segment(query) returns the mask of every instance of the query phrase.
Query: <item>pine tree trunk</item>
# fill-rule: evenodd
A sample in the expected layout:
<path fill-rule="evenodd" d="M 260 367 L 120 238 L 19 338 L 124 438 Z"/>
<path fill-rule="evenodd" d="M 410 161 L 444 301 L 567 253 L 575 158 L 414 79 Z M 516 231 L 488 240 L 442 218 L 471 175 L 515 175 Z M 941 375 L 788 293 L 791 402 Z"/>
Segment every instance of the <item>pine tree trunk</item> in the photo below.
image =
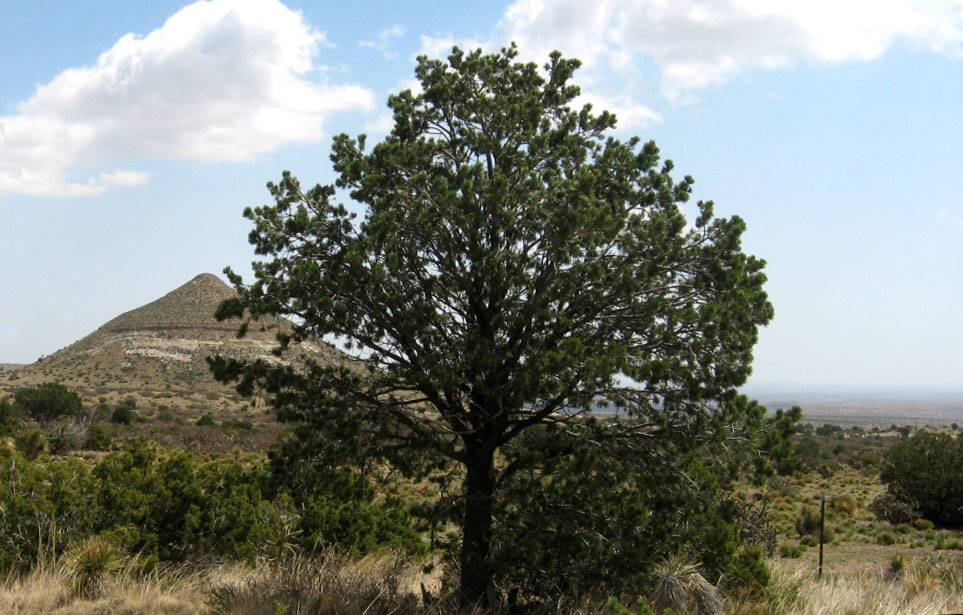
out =
<path fill-rule="evenodd" d="M 482 451 L 472 455 L 468 466 L 465 486 L 466 504 L 463 528 L 463 539 L 460 560 L 461 565 L 460 596 L 461 606 L 469 608 L 475 606 L 489 607 L 487 590 L 491 583 L 492 569 L 490 559 L 490 548 L 495 480 L 492 452 Z"/>

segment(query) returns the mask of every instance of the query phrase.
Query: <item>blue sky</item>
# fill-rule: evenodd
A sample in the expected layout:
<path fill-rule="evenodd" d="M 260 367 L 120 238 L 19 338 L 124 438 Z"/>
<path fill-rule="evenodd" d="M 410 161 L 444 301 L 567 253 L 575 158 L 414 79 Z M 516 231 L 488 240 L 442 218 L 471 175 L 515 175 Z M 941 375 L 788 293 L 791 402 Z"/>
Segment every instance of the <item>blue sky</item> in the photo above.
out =
<path fill-rule="evenodd" d="M 366 132 L 375 140 L 387 130 L 386 96 L 411 85 L 416 54 L 442 55 L 453 45 L 494 49 L 515 39 L 525 59 L 543 61 L 553 48 L 585 62 L 576 77 L 585 100 L 618 113 L 620 135 L 654 139 L 679 172 L 696 177 L 696 198 L 714 199 L 718 215 L 740 214 L 747 222 L 746 251 L 768 260 L 769 290 L 777 318 L 761 333 L 752 385 L 828 383 L 855 387 L 963 387 L 963 272 L 963 2 L 761 2 L 756 0 L 541 2 L 280 2 L 269 0 L 128 3 L 7 0 L 0 5 L 0 101 L 0 362 L 29 362 L 58 350 L 119 313 L 158 297 L 203 271 L 219 273 L 227 265 L 245 273 L 252 258 L 242 208 L 268 202 L 264 184 L 289 168 L 306 183 L 332 181 L 327 155 L 333 134 Z"/>

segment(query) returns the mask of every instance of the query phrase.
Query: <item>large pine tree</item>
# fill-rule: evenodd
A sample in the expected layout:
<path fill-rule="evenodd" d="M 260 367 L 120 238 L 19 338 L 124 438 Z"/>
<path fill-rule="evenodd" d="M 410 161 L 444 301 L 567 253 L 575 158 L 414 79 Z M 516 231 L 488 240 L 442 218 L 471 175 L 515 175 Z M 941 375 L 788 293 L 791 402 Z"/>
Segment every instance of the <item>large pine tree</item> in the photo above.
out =
<path fill-rule="evenodd" d="M 764 288 L 763 262 L 741 252 L 742 220 L 714 218 L 711 202 L 699 202 L 690 224 L 681 206 L 689 198 L 693 179 L 674 180 L 654 143 L 612 138 L 614 115 L 571 106 L 580 89 L 569 81 L 580 62 L 553 53 L 545 67 L 517 62 L 515 46 L 492 55 L 455 49 L 446 61 L 419 57 L 416 72 L 422 92 L 405 91 L 389 98 L 395 126 L 382 142 L 367 150 L 364 137 L 336 136 L 331 157 L 339 176 L 335 185 L 303 189 L 290 173 L 269 187 L 275 204 L 245 211 L 255 225 L 249 239 L 264 260 L 254 263 L 255 280 L 249 286 L 228 269 L 240 297 L 221 306 L 220 317 L 282 315 L 296 322 L 293 343 L 309 337 L 337 338 L 358 357 L 356 366 L 307 365 L 303 369 L 215 360 L 214 370 L 223 380 L 239 380 L 241 391 L 259 383 L 274 391 L 281 416 L 302 420 L 318 438 L 337 438 L 341 449 L 394 458 L 411 452 L 460 464 L 464 470 L 461 504 L 460 592 L 465 604 L 483 603 L 492 577 L 491 547 L 496 498 L 510 476 L 572 451 L 560 442 L 593 442 L 631 468 L 660 463 L 664 451 L 690 449 L 727 434 L 748 413 L 734 392 L 748 378 L 757 329 L 773 316 Z M 605 401 L 620 407 L 621 420 L 585 420 L 588 410 Z M 339 188 L 365 208 L 360 222 L 335 200 Z M 555 436 L 523 439 L 538 430 Z"/>

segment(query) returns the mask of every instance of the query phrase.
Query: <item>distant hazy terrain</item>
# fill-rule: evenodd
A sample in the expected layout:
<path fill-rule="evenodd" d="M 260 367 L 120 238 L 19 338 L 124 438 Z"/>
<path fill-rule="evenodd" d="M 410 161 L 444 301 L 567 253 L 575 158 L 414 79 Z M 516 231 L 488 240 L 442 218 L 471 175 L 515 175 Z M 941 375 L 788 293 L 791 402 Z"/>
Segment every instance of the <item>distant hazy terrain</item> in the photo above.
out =
<path fill-rule="evenodd" d="M 824 420 L 855 424 L 889 424 L 894 423 L 920 425 L 928 423 L 935 424 L 963 423 L 963 387 L 956 389 L 948 387 L 913 388 L 853 387 L 834 385 L 755 385 L 746 388 L 742 391 L 770 409 L 786 408 L 797 405 L 803 409 L 804 421 Z"/>

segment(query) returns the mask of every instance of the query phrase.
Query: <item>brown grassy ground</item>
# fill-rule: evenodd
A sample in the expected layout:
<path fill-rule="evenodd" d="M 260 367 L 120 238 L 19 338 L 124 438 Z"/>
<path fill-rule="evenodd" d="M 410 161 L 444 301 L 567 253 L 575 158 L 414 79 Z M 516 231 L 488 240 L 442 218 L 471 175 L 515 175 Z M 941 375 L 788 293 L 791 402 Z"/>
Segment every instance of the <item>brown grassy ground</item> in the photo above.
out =
<path fill-rule="evenodd" d="M 726 611 L 743 615 L 756 614 L 816 615 L 925 614 L 956 613 L 963 612 L 963 590 L 959 574 L 961 570 L 960 564 L 949 558 L 936 558 L 908 562 L 902 575 L 894 575 L 888 567 L 876 567 L 849 574 L 826 574 L 821 580 L 804 567 L 785 560 L 773 563 L 772 601 L 767 604 L 734 604 Z"/>
<path fill-rule="evenodd" d="M 54 565 L 36 569 L 26 576 L 9 578 L 0 584 L 0 612 L 21 615 L 190 615 L 209 612 L 205 604 L 207 597 L 207 585 L 203 576 L 172 573 L 153 575 L 145 577 L 123 574 L 112 579 L 103 595 L 92 599 L 85 599 L 75 595 L 65 570 Z"/>

